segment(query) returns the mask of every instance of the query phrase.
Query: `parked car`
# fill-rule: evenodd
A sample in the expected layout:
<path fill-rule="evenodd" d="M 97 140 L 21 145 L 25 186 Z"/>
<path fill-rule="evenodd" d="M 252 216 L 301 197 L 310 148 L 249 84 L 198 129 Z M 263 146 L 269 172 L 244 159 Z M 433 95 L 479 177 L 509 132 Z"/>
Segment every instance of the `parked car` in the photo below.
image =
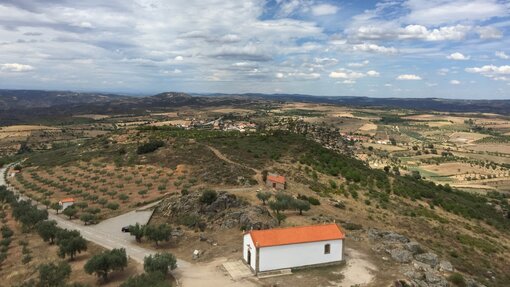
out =
<path fill-rule="evenodd" d="M 122 227 L 121 231 L 124 232 L 129 232 L 129 226 L 126 226 Z"/>

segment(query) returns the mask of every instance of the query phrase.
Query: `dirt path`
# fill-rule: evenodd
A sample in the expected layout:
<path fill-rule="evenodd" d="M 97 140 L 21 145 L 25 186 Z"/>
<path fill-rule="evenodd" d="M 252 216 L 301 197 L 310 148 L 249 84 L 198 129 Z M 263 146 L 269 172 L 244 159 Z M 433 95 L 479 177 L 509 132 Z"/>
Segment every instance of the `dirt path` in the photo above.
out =
<path fill-rule="evenodd" d="M 262 179 L 262 172 L 259 170 L 240 163 L 231 160 L 222 153 L 222 152 L 215 148 L 208 145 L 206 145 L 218 158 L 224 161 L 229 163 L 240 167 L 249 169 L 255 172 L 256 173 L 255 178 L 260 186 L 264 186 L 265 185 Z"/>
<path fill-rule="evenodd" d="M 373 272 L 377 271 L 377 267 L 368 260 L 366 255 L 360 252 L 353 249 L 347 248 L 346 251 L 346 259 L 347 265 L 342 271 L 343 279 L 338 286 L 341 287 L 364 286 L 372 282 L 374 278 Z"/>

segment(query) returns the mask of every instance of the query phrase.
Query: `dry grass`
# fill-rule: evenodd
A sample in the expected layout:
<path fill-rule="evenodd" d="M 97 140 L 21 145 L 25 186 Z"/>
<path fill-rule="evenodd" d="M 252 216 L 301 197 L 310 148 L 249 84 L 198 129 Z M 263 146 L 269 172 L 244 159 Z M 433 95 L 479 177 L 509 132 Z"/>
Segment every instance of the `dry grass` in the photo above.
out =
<path fill-rule="evenodd" d="M 369 123 L 365 124 L 358 129 L 361 131 L 368 131 L 377 130 L 377 125 L 372 123 Z"/>
<path fill-rule="evenodd" d="M 474 145 L 470 145 L 465 147 L 467 149 L 479 152 L 497 152 L 501 153 L 510 154 L 510 145 L 508 144 L 478 144 Z"/>
<path fill-rule="evenodd" d="M 488 135 L 476 133 L 464 132 L 455 132 L 450 135 L 450 137 L 449 141 L 451 142 L 463 144 L 470 143 L 483 138 L 488 137 Z"/>

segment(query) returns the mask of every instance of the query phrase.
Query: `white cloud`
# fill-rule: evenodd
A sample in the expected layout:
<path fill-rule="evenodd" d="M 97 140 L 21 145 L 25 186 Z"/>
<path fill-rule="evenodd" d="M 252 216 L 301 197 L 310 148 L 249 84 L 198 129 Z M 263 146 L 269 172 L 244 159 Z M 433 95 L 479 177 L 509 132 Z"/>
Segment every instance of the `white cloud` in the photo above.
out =
<path fill-rule="evenodd" d="M 422 80 L 422 78 L 420 76 L 412 74 L 404 74 L 400 75 L 395 79 L 400 80 Z"/>
<path fill-rule="evenodd" d="M 487 65 L 480 67 L 466 68 L 465 70 L 470 73 L 477 73 L 489 75 L 506 74 L 510 74 L 510 66 L 506 65 L 502 66 L 488 65 Z"/>
<path fill-rule="evenodd" d="M 471 73 L 477 73 L 497 81 L 510 81 L 510 66 L 508 65 L 499 66 L 491 65 L 484 65 L 486 66 L 478 67 L 466 68 L 465 71 Z"/>
<path fill-rule="evenodd" d="M 25 72 L 34 70 L 34 67 L 29 65 L 16 63 L 8 63 L 4 64 L 0 64 L 0 70 L 4 71 L 13 72 Z"/>
<path fill-rule="evenodd" d="M 295 72 L 291 72 L 285 73 L 279 72 L 274 75 L 278 79 L 291 79 L 289 78 L 300 80 L 316 80 L 320 79 L 321 75 L 320 73 L 316 73 L 312 72 L 313 73 Z"/>
<path fill-rule="evenodd" d="M 462 83 L 460 81 L 456 80 L 452 80 L 451 79 L 450 84 L 455 85 L 459 85 Z"/>
<path fill-rule="evenodd" d="M 288 75 L 289 77 L 293 77 L 298 79 L 307 80 L 316 80 L 320 78 L 322 76 L 318 73 L 305 73 L 300 72 L 296 73 L 289 73 Z"/>
<path fill-rule="evenodd" d="M 357 44 L 352 47 L 352 50 L 355 51 L 368 52 L 375 53 L 390 54 L 394 54 L 398 52 L 397 48 L 391 47 L 380 46 L 376 44 L 363 43 L 365 44 Z"/>
<path fill-rule="evenodd" d="M 408 25 L 402 28 L 390 22 L 389 24 L 381 24 L 381 26 L 372 25 L 368 26 L 361 26 L 354 30 L 348 31 L 357 38 L 375 40 L 389 40 L 393 39 L 410 40 L 439 41 L 455 40 L 456 41 L 464 39 L 468 33 L 472 28 L 469 26 L 460 25 L 452 26 L 446 26 L 433 29 L 428 29 L 426 26 L 413 24 L 414 25 Z"/>
<path fill-rule="evenodd" d="M 457 52 L 456 52 L 454 53 L 453 53 L 448 56 L 447 55 L 447 59 L 461 61 L 465 60 L 469 60 L 470 58 L 470 56 L 466 56 L 461 53 Z"/>
<path fill-rule="evenodd" d="M 466 72 L 473 73 L 477 73 L 497 81 L 510 81 L 510 66 L 506 65 L 502 66 L 487 65 L 482 67 L 466 68 Z"/>
<path fill-rule="evenodd" d="M 450 71 L 448 68 L 441 68 L 438 72 L 437 71 L 438 75 L 444 76 L 448 74 Z"/>
<path fill-rule="evenodd" d="M 184 57 L 182 56 L 177 56 L 173 59 L 176 61 L 183 61 L 184 59 Z"/>
<path fill-rule="evenodd" d="M 380 73 L 376 71 L 372 70 L 369 71 L 365 74 L 370 77 L 379 77 L 380 75 Z"/>
<path fill-rule="evenodd" d="M 393 85 L 388 83 L 383 86 L 387 87 L 392 87 Z"/>
<path fill-rule="evenodd" d="M 324 58 L 316 58 L 314 59 L 315 63 L 316 63 L 327 66 L 334 65 L 338 63 L 338 60 L 334 58 L 330 58 L 326 57 Z"/>
<path fill-rule="evenodd" d="M 331 72 L 329 75 L 330 78 L 342 79 L 353 80 L 362 78 L 367 77 L 379 77 L 380 73 L 374 70 L 371 70 L 365 73 L 361 72 L 354 71 L 347 69 L 342 69 L 344 68 Z"/>
<path fill-rule="evenodd" d="M 329 75 L 330 78 L 332 78 L 349 79 L 354 80 L 352 79 L 357 79 L 365 77 L 366 75 L 362 73 L 344 69 L 339 69 L 339 70 L 331 72 Z"/>
<path fill-rule="evenodd" d="M 435 41 L 456 40 L 460 40 L 464 39 L 467 33 L 471 28 L 467 26 L 460 25 L 452 26 L 441 27 L 437 29 L 428 30 L 425 26 L 417 25 L 407 25 L 404 29 L 399 36 L 400 39 L 422 39 L 428 41 Z"/>
<path fill-rule="evenodd" d="M 481 39 L 499 39 L 503 37 L 503 33 L 498 29 L 496 27 L 486 26 L 484 27 L 477 27 L 475 31 L 478 33 Z"/>
<path fill-rule="evenodd" d="M 356 62 L 348 63 L 347 66 L 352 67 L 363 67 L 369 64 L 369 60 L 365 60 L 362 62 Z"/>
<path fill-rule="evenodd" d="M 348 84 L 353 85 L 351 84 L 356 84 L 356 81 L 354 80 L 345 80 L 341 83 L 346 84 Z"/>
<path fill-rule="evenodd" d="M 443 0 L 407 0 L 403 6 L 411 11 L 405 18 L 408 22 L 412 22 L 427 25 L 438 25 L 444 23 L 454 23 L 464 21 L 469 21 L 486 20 L 495 17 L 503 17 L 507 15 L 509 9 L 501 1 L 495 0 L 451 0 L 447 1 Z"/>
<path fill-rule="evenodd" d="M 317 16 L 332 15 L 337 13 L 339 9 L 339 7 L 334 5 L 328 4 L 320 4 L 318 5 L 312 6 L 311 10 L 313 15 Z"/>
<path fill-rule="evenodd" d="M 503 59 L 507 60 L 510 59 L 510 55 L 509 57 L 505 52 L 501 51 L 497 51 L 496 53 L 495 51 L 495 55 L 500 58 Z"/>

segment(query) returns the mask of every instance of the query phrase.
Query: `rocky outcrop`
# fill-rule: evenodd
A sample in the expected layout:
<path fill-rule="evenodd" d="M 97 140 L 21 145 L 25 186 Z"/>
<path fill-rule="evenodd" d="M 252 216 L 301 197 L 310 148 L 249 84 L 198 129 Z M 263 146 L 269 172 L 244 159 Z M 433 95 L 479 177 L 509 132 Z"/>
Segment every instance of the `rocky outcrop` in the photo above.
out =
<path fill-rule="evenodd" d="M 202 193 L 197 191 L 189 194 L 180 196 L 176 195 L 165 200 L 160 203 L 156 211 L 159 215 L 167 218 L 171 223 L 186 225 L 192 227 L 199 222 L 213 228 L 229 229 L 233 228 L 254 229 L 265 229 L 273 227 L 277 225 L 277 221 L 273 218 L 267 208 L 262 206 L 253 206 L 240 199 L 234 195 L 226 192 L 219 192 L 217 198 L 209 204 L 200 202 L 200 198 Z"/>
<path fill-rule="evenodd" d="M 428 253 L 418 254 L 414 257 L 418 261 L 426 264 L 433 268 L 435 268 L 439 263 L 439 259 L 437 255 L 433 253 L 428 252 Z"/>
<path fill-rule="evenodd" d="M 413 253 L 412 253 L 409 251 L 401 248 L 397 248 L 389 251 L 391 258 L 400 263 L 408 263 L 412 261 L 413 259 Z"/>
<path fill-rule="evenodd" d="M 453 266 L 448 260 L 441 260 L 437 254 L 430 252 L 426 252 L 422 246 L 417 242 L 413 241 L 402 235 L 394 232 L 375 229 L 368 229 L 368 238 L 373 241 L 373 250 L 377 252 L 387 252 L 395 262 L 402 264 L 401 271 L 408 279 L 395 281 L 395 286 L 439 287 L 445 287 L 450 286 L 446 278 L 450 273 L 455 271 Z M 467 286 L 476 287 L 480 287 L 484 286 L 471 279 L 466 279 Z"/>

